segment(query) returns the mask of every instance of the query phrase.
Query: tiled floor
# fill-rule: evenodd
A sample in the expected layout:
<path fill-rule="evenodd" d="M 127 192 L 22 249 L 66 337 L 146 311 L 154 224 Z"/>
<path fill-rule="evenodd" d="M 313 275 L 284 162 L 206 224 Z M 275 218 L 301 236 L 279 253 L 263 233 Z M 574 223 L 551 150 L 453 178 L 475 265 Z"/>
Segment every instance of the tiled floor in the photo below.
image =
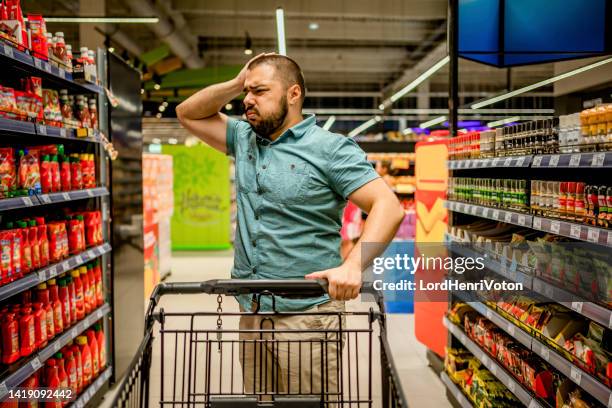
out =
<path fill-rule="evenodd" d="M 418 343 L 412 334 L 414 321 L 412 315 L 387 315 L 388 337 L 395 363 L 410 407 L 425 408 L 439 408 L 450 407 L 445 395 L 445 388 L 439 379 L 428 366 L 425 347 Z M 198 281 L 228 278 L 232 260 L 230 251 L 229 252 L 175 253 L 173 260 L 173 273 L 167 281 Z M 183 295 L 163 297 L 160 306 L 167 312 L 215 311 L 217 307 L 216 297 L 207 295 Z M 174 362 L 175 348 L 174 341 L 166 341 L 164 357 L 164 382 L 165 396 L 171 391 L 177 380 L 176 388 L 181 389 L 181 375 L 174 375 Z M 157 406 L 161 392 L 161 346 L 155 344 L 151 372 L 152 383 L 150 391 L 151 406 Z M 228 385 L 233 377 L 239 382 L 240 369 L 230 372 L 226 357 L 223 373 L 223 384 Z M 380 400 L 379 370 L 374 367 L 372 374 L 374 379 L 372 394 L 375 400 Z M 367 310 L 373 305 L 356 300 L 347 304 L 347 309 L 352 311 Z M 238 311 L 236 302 L 232 299 L 223 301 L 224 311 Z M 208 327 L 216 321 L 210 319 L 206 321 L 200 320 L 195 323 L 195 328 Z M 366 366 L 368 354 L 366 349 L 361 346 L 360 359 L 362 367 Z M 102 406 L 109 406 L 114 391 L 110 391 Z M 184 327 L 186 321 L 170 323 L 168 318 L 168 328 L 175 324 Z M 377 361 L 378 351 L 375 345 L 372 353 L 373 361 Z M 182 355 L 183 351 L 179 341 L 177 354 Z M 364 381 L 365 372 L 362 368 L 359 377 Z M 226 319 L 223 327 L 229 327 L 232 323 Z M 354 321 L 348 325 L 362 325 Z M 180 358 L 177 373 L 181 371 Z M 198 355 L 203 354 L 204 350 L 199 350 Z M 374 407 L 380 407 L 380 403 L 375 403 Z M 219 361 L 215 360 L 214 365 L 218 365 Z"/>

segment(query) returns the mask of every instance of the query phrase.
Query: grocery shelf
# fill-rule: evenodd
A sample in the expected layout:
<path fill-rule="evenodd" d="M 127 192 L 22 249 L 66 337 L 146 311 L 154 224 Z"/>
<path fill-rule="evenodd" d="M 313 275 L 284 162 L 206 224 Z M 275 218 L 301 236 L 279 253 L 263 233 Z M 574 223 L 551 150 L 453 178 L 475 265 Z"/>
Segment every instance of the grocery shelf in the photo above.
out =
<path fill-rule="evenodd" d="M 9 133 L 10 134 L 35 134 L 36 130 L 34 124 L 30 122 L 18 120 L 9 119 L 5 118 L 0 118 L 0 133 L 3 134 Z"/>
<path fill-rule="evenodd" d="M 93 381 L 79 396 L 69 407 L 81 408 L 85 407 L 104 385 L 110 378 L 112 373 L 112 367 L 109 366 L 101 373 Z"/>
<path fill-rule="evenodd" d="M 440 375 L 442 383 L 443 383 L 453 396 L 460 406 L 462 408 L 473 408 L 474 406 L 461 390 L 450 378 L 447 373 L 443 371 Z"/>
<path fill-rule="evenodd" d="M 12 389 L 17 387 L 44 365 L 45 361 L 50 358 L 64 346 L 68 343 L 76 338 L 94 323 L 110 312 L 110 306 L 106 304 L 95 310 L 73 326 L 57 337 L 41 350 L 30 357 L 27 362 L 1 380 L 0 385 L 0 400 L 7 395 L 9 389 Z"/>
<path fill-rule="evenodd" d="M 507 387 L 510 392 L 516 396 L 519 401 L 530 408 L 544 408 L 544 406 L 537 401 L 525 387 L 506 371 L 506 369 L 484 351 L 463 332 L 463 329 L 457 326 L 444 317 L 443 322 L 444 326 L 452 333 L 454 337 L 468 349 L 498 380 Z"/>
<path fill-rule="evenodd" d="M 485 218 L 531 228 L 532 226 L 532 221 L 533 217 L 529 214 L 527 214 L 495 208 L 488 207 L 470 204 L 454 201 L 446 200 L 445 207 L 452 211 L 463 213 L 465 214 L 479 216 Z"/>
<path fill-rule="evenodd" d="M 537 155 L 533 157 L 532 168 L 612 168 L 612 152 L 590 152 L 588 153 L 574 153 L 547 155 Z"/>
<path fill-rule="evenodd" d="M 536 354 L 587 392 L 605 405 L 612 400 L 612 390 L 604 384 L 565 358 L 547 345 L 539 341 L 521 328 L 508 320 L 489 307 L 480 302 L 470 302 L 469 305 L 475 310 Z M 449 321 L 448 323 L 459 331 L 467 338 L 460 328 L 454 325 Z M 487 354 L 481 350 L 482 355 Z M 449 328 L 452 333 L 454 331 Z"/>
<path fill-rule="evenodd" d="M 414 152 L 414 145 L 417 143 L 414 141 L 396 142 L 388 141 L 356 141 L 363 151 L 367 153 L 384 153 L 407 152 Z"/>
<path fill-rule="evenodd" d="M 53 278 L 100 256 L 111 251 L 111 245 L 105 242 L 104 244 L 91 248 L 79 254 L 70 257 L 62 261 L 45 267 L 35 272 L 30 273 L 20 279 L 0 287 L 0 301 L 7 299 L 17 294 L 34 287 L 41 283 Z"/>
<path fill-rule="evenodd" d="M 74 81 L 70 72 L 52 65 L 46 61 L 32 56 L 13 47 L 5 43 L 0 43 L 0 61 L 4 64 L 9 64 L 28 71 L 29 72 L 35 72 L 37 76 L 52 80 L 61 83 L 67 87 L 85 92 L 103 93 L 103 88 L 97 85 L 88 83 L 82 83 Z"/>
<path fill-rule="evenodd" d="M 533 155 L 527 155 L 525 156 L 516 156 L 500 157 L 480 159 L 450 160 L 447 163 L 447 167 L 451 170 L 469 169 L 492 168 L 523 167 L 529 167 L 532 161 Z"/>
<path fill-rule="evenodd" d="M 571 222 L 534 216 L 532 229 L 548 232 L 583 241 L 610 247 L 612 247 L 612 230 L 605 229 Z"/>
<path fill-rule="evenodd" d="M 86 128 L 73 129 L 71 128 L 64 128 L 39 124 L 36 124 L 36 135 L 40 136 L 82 141 L 97 143 L 101 141 L 99 131 L 94 129 Z"/>
<path fill-rule="evenodd" d="M 31 196 L 0 199 L 0 211 L 32 207 L 43 205 L 84 199 L 97 197 L 101 197 L 109 195 L 109 190 L 105 187 L 99 187 L 95 188 L 87 189 L 36 195 Z"/>

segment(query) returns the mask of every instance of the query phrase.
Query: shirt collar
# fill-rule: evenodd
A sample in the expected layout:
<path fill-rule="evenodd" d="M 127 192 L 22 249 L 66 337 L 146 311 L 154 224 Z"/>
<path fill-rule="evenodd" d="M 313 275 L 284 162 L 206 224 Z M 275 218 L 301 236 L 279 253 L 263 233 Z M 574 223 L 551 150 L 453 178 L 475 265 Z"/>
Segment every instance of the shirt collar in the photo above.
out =
<path fill-rule="evenodd" d="M 267 145 L 274 144 L 285 138 L 290 133 L 296 138 L 300 138 L 309 131 L 312 127 L 316 125 L 316 119 L 315 114 L 310 114 L 304 119 L 300 122 L 292 127 L 288 129 L 278 138 L 273 142 L 256 134 L 256 137 L 258 144 Z"/>

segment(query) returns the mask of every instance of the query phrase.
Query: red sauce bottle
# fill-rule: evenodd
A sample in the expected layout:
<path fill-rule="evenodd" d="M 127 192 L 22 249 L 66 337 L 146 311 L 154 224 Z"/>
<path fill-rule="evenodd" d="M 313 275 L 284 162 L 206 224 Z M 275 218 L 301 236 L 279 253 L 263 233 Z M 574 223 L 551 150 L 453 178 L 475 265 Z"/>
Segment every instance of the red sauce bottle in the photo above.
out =
<path fill-rule="evenodd" d="M 60 166 L 57 155 L 51 156 L 51 162 L 52 184 L 52 192 L 58 192 L 62 190 Z"/>
<path fill-rule="evenodd" d="M 72 390 L 75 395 L 77 391 L 77 371 L 75 359 L 71 348 L 66 348 L 63 352 L 65 359 L 65 369 L 67 376 L 68 387 Z"/>
<path fill-rule="evenodd" d="M 69 157 L 61 155 L 60 158 L 61 160 L 60 169 L 61 191 L 68 191 L 72 190 L 72 184 L 71 169 Z"/>
<path fill-rule="evenodd" d="M 32 255 L 31 248 L 29 240 L 29 236 L 27 228 L 27 224 L 23 221 L 18 221 L 17 224 L 19 233 L 21 234 L 22 263 L 21 274 L 14 277 L 17 278 L 31 271 L 32 269 Z"/>
<path fill-rule="evenodd" d="M 65 278 L 58 279 L 59 293 L 59 297 L 61 302 L 63 322 L 62 328 L 68 328 L 71 324 L 72 320 L 71 305 L 71 300 L 68 286 Z"/>
<path fill-rule="evenodd" d="M 28 220 L 28 236 L 31 248 L 32 260 L 32 266 L 33 270 L 41 268 L 40 250 L 40 246 L 38 238 L 38 228 L 35 220 Z"/>
<path fill-rule="evenodd" d="M 75 361 L 77 377 L 77 394 L 81 392 L 84 387 L 83 378 L 83 372 L 82 359 L 81 352 L 78 346 L 76 344 L 71 346 L 71 348 Z"/>
<path fill-rule="evenodd" d="M 33 314 L 34 318 L 35 340 L 35 348 L 39 349 L 47 344 L 48 337 L 47 336 L 47 316 L 42 303 L 38 302 L 33 304 L 34 308 Z"/>
<path fill-rule="evenodd" d="M 76 342 L 80 350 L 82 362 L 83 383 L 83 387 L 86 387 L 91 383 L 93 371 L 92 356 L 91 350 L 88 344 L 86 336 L 79 336 L 76 338 Z"/>
<path fill-rule="evenodd" d="M 52 192 L 53 176 L 51 167 L 51 163 L 49 155 L 44 155 L 42 158 L 40 168 L 41 173 L 40 176 L 41 188 L 43 193 L 48 193 Z"/>
<path fill-rule="evenodd" d="M 96 333 L 96 337 L 98 346 L 99 360 L 99 367 L 100 373 L 106 366 L 106 342 L 104 332 L 102 329 L 102 324 L 99 322 L 94 325 L 94 329 Z"/>
<path fill-rule="evenodd" d="M 55 335 L 63 332 L 64 322 L 64 314 L 62 306 L 62 302 L 59 295 L 59 288 L 57 284 L 55 279 L 50 279 L 47 283 L 49 288 L 50 302 L 52 308 L 53 314 L 53 323 L 55 331 Z M 66 294 L 67 294 L 67 288 L 64 286 Z M 68 318 L 69 316 L 69 307 L 68 309 Z"/>
<path fill-rule="evenodd" d="M 96 335 L 93 329 L 89 329 L 86 333 L 88 344 L 91 352 L 92 370 L 92 379 L 97 377 L 100 371 L 99 360 L 99 347 L 97 341 Z"/>
<path fill-rule="evenodd" d="M 2 343 L 2 363 L 7 364 L 12 364 L 20 358 L 19 331 L 19 324 L 14 313 L 5 313 L 3 317 L 1 325 Z"/>
<path fill-rule="evenodd" d="M 48 266 L 50 258 L 48 237 L 47 236 L 47 226 L 43 217 L 37 217 L 36 222 L 38 230 L 38 234 L 40 253 L 40 259 L 41 267 Z"/>
<path fill-rule="evenodd" d="M 46 387 L 55 390 L 60 387 L 60 382 L 58 374 L 58 368 L 56 360 L 52 358 L 47 360 L 46 367 Z M 52 400 L 45 403 L 45 408 L 61 408 L 62 404 L 59 400 Z"/>
<path fill-rule="evenodd" d="M 76 319 L 79 320 L 83 319 L 85 315 L 84 298 L 84 290 L 83 283 L 80 277 L 80 274 L 78 270 L 72 270 L 71 274 L 74 284 L 75 293 L 76 309 Z"/>
<path fill-rule="evenodd" d="M 35 324 L 34 317 L 32 313 L 32 309 L 30 307 L 26 307 L 21 310 L 21 314 L 19 320 L 20 356 L 24 357 L 28 356 L 34 352 L 36 347 L 35 330 Z"/>
<path fill-rule="evenodd" d="M 95 283 L 95 288 L 96 304 L 99 308 L 104 302 L 103 286 L 102 275 L 102 270 L 99 259 L 95 259 L 93 266 Z"/>

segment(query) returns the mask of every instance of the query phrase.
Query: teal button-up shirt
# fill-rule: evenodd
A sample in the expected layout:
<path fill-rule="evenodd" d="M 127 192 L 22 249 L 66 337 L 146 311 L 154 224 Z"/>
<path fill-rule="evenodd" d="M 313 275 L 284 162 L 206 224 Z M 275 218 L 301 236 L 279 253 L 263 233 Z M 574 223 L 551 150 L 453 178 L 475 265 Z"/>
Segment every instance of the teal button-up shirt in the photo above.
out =
<path fill-rule="evenodd" d="M 342 213 L 349 195 L 378 176 L 361 149 L 352 139 L 324 130 L 317 125 L 313 114 L 285 132 L 273 142 L 256 135 L 248 122 L 228 119 L 226 139 L 228 154 L 235 158 L 235 174 L 237 198 L 237 227 L 234 244 L 235 250 L 232 278 L 246 279 L 302 279 L 306 274 L 339 266 L 342 262 L 339 252 L 341 240 L 340 233 Z M 301 299 L 276 298 L 277 311 L 301 311 L 330 300 L 326 295 L 319 298 Z M 251 307 L 251 296 L 238 296 L 239 304 L 248 311 Z M 264 295 L 261 302 L 261 310 L 271 311 L 271 299 Z"/>

